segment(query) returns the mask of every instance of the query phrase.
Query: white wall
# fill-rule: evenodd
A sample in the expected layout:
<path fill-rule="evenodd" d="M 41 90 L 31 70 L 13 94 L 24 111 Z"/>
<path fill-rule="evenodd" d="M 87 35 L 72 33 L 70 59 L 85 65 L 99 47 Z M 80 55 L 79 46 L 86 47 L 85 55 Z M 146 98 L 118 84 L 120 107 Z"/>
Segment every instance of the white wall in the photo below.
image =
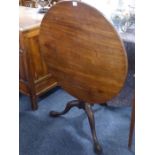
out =
<path fill-rule="evenodd" d="M 130 5 L 134 6 L 135 4 L 135 0 L 81 0 L 82 2 L 86 2 L 86 3 L 91 5 L 92 6 L 93 6 L 99 10 L 108 18 L 110 18 L 111 13 L 116 9 L 119 7 L 128 7 L 126 6 Z"/>

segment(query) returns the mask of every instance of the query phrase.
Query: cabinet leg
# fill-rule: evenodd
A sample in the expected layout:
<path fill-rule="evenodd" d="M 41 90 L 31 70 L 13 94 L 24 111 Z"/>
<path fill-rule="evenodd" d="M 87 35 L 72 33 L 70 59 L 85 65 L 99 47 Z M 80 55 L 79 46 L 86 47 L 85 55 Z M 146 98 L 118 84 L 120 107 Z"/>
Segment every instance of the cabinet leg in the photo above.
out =
<path fill-rule="evenodd" d="M 37 110 L 38 109 L 37 98 L 35 95 L 32 95 L 30 96 L 31 100 L 31 106 L 32 110 Z"/>

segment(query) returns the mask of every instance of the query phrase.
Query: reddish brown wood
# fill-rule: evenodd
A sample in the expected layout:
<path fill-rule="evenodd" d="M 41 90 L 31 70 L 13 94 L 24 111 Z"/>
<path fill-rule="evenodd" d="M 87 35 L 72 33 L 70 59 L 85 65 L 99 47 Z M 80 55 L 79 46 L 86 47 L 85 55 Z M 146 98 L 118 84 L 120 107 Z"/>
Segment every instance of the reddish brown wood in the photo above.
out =
<path fill-rule="evenodd" d="M 40 43 L 43 55 L 48 66 L 49 70 L 53 75 L 56 80 L 63 88 L 71 94 L 79 99 L 89 103 L 101 103 L 105 102 L 109 100 L 113 97 L 117 95 L 123 86 L 126 78 L 127 72 L 127 57 L 122 43 L 117 33 L 113 27 L 105 18 L 101 13 L 94 8 L 81 2 L 63 1 L 65 2 L 59 2 L 51 8 L 48 12 L 44 17 L 41 25 L 40 36 Z"/>

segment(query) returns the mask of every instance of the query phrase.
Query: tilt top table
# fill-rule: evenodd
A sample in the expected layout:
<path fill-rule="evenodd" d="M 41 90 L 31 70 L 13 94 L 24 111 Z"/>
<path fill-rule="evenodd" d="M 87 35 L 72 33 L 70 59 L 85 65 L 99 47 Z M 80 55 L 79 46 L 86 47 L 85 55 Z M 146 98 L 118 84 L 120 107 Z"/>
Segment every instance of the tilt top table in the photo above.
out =
<path fill-rule="evenodd" d="M 54 116 L 56 117 L 66 113 L 74 106 L 84 109 L 88 117 L 93 137 L 94 145 L 95 152 L 100 153 L 102 150 L 100 145 L 97 139 L 95 129 L 95 125 L 93 113 L 91 108 L 91 104 L 98 103 L 102 103 L 107 101 L 111 99 L 119 93 L 123 86 L 126 78 L 127 72 L 127 56 L 122 42 L 117 33 L 113 27 L 99 11 L 92 7 L 82 2 L 76 1 L 61 1 L 49 9 L 49 10 L 45 15 L 42 21 L 40 28 L 40 34 L 39 38 L 42 54 L 45 60 L 49 70 L 53 76 L 53 77 L 58 83 L 61 86 L 69 93 L 78 99 L 68 103 L 64 111 L 58 112 L 51 111 L 49 116 Z"/>

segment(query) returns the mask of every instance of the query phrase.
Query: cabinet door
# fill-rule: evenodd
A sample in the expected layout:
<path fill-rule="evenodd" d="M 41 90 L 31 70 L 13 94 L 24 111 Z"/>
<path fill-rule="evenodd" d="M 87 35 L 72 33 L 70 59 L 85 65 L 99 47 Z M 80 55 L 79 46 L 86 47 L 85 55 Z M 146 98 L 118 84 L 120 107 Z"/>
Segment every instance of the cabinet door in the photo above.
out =
<path fill-rule="evenodd" d="M 49 73 L 43 57 L 42 58 L 42 54 L 40 50 L 39 41 L 39 29 L 37 28 L 35 28 L 30 30 L 22 32 L 20 36 L 20 60 L 19 59 L 20 67 L 20 91 L 26 94 L 32 95 L 33 94 L 37 95 L 38 96 L 47 91 L 51 89 L 57 85 L 56 81 L 53 78 L 51 74 L 52 73 Z"/>
<path fill-rule="evenodd" d="M 27 62 L 29 66 L 28 66 L 31 71 L 31 77 L 32 75 L 34 82 L 35 80 L 35 83 L 39 82 L 41 80 L 45 79 L 50 76 L 52 75 L 48 73 L 47 66 L 45 64 L 44 58 L 43 58 L 40 50 L 39 41 L 39 29 L 34 29 L 34 30 L 29 32 L 23 37 L 25 37 L 24 41 L 25 39 L 25 46 L 27 58 Z"/>

